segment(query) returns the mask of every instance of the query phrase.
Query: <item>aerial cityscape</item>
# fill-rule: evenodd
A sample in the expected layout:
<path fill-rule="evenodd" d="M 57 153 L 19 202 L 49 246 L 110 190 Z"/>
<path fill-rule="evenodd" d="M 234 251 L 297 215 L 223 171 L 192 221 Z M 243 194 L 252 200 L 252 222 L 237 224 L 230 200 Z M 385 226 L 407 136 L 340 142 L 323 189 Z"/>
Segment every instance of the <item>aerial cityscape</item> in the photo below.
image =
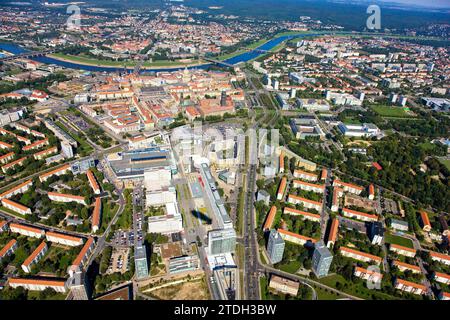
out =
<path fill-rule="evenodd" d="M 0 300 L 153 300 L 268 300 L 450 300 L 450 2 L 427 1 L 243 0 L 137 0 L 121 1 L 87 0 L 81 2 L 30 0 L 0 2 Z"/>

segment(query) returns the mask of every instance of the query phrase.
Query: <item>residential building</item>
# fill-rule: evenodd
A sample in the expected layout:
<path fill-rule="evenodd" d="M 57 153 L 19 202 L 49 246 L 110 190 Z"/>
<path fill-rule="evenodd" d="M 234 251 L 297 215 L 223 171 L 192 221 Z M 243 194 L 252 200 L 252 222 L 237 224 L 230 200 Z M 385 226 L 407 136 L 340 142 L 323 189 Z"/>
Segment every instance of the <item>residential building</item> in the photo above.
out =
<path fill-rule="evenodd" d="M 288 202 L 294 204 L 302 204 L 305 208 L 318 210 L 319 212 L 322 208 L 322 203 L 304 198 L 291 194 L 289 194 L 288 198 Z"/>
<path fill-rule="evenodd" d="M 344 191 L 343 189 L 338 187 L 334 187 L 333 190 L 332 200 L 331 207 L 331 211 L 334 212 L 338 212 L 339 210 L 339 202 L 340 196 L 341 198 L 344 193 Z"/>
<path fill-rule="evenodd" d="M 354 273 L 355 276 L 370 282 L 373 283 L 380 283 L 383 277 L 384 276 L 380 273 L 363 268 L 355 266 Z"/>
<path fill-rule="evenodd" d="M 315 245 L 314 251 L 312 259 L 312 269 L 316 276 L 319 278 L 327 276 L 332 262 L 333 258 L 332 254 L 322 241 L 318 241 Z"/>
<path fill-rule="evenodd" d="M 337 187 L 336 186 L 341 188 L 346 192 L 354 193 L 355 194 L 359 195 L 364 189 L 363 187 L 353 184 L 344 182 L 337 179 L 333 181 L 333 187 Z"/>
<path fill-rule="evenodd" d="M 293 180 L 293 187 L 295 188 L 299 188 L 302 190 L 311 191 L 317 193 L 324 193 L 325 189 L 325 185 L 314 184 L 312 183 L 306 182 L 299 180 Z"/>
<path fill-rule="evenodd" d="M 273 225 L 274 220 L 277 212 L 277 208 L 274 204 L 274 206 L 272 206 L 266 218 L 266 220 L 263 227 L 263 231 L 267 231 L 271 229 Z"/>
<path fill-rule="evenodd" d="M 423 210 L 420 210 L 420 215 L 421 219 L 422 227 L 425 232 L 430 232 L 432 228 L 431 225 L 427 212 Z"/>
<path fill-rule="evenodd" d="M 9 209 L 22 215 L 32 214 L 31 209 L 19 203 L 12 201 L 8 199 L 2 199 L 1 202 L 3 206 Z"/>
<path fill-rule="evenodd" d="M 399 245 L 391 243 L 389 246 L 390 251 L 395 252 L 398 254 L 409 257 L 413 258 L 416 254 L 416 250 L 411 248 L 406 247 Z"/>
<path fill-rule="evenodd" d="M 28 290 L 35 291 L 42 291 L 48 288 L 54 289 L 56 292 L 65 293 L 67 290 L 66 280 L 51 280 L 47 278 L 37 278 L 33 279 L 29 278 L 18 278 L 14 277 L 8 279 L 8 283 L 10 287 L 15 288 L 22 287 Z"/>
<path fill-rule="evenodd" d="M 69 163 L 58 168 L 45 173 L 39 176 L 40 181 L 43 182 L 44 182 L 49 178 L 54 175 L 58 175 L 59 176 L 64 174 L 71 170 L 71 165 L 70 167 Z"/>
<path fill-rule="evenodd" d="M 293 175 L 296 178 L 298 178 L 309 181 L 313 181 L 311 182 L 317 181 L 318 177 L 316 174 L 305 171 L 299 169 L 295 169 Z"/>
<path fill-rule="evenodd" d="M 30 273 L 31 271 L 32 266 L 37 263 L 44 256 L 48 250 L 48 248 L 47 244 L 43 241 L 31 254 L 23 263 L 21 266 L 24 272 L 26 273 Z"/>
<path fill-rule="evenodd" d="M 373 214 L 370 214 L 346 208 L 343 208 L 341 212 L 342 212 L 342 215 L 346 217 L 363 221 L 368 222 L 374 222 L 378 221 L 378 216 Z"/>
<path fill-rule="evenodd" d="M 287 178 L 285 177 L 284 176 L 281 180 L 277 193 L 277 200 L 282 200 L 283 198 L 284 193 L 286 188 L 287 182 Z"/>
<path fill-rule="evenodd" d="M 28 151 L 41 148 L 42 147 L 49 144 L 48 139 L 49 138 L 45 138 L 45 139 L 37 141 L 31 144 L 27 145 L 22 148 L 23 151 Z"/>
<path fill-rule="evenodd" d="M 321 216 L 320 215 L 307 212 L 295 209 L 289 207 L 285 207 L 283 211 L 284 214 L 295 215 L 299 215 L 303 217 L 305 219 L 317 222 L 320 222 L 321 218 Z"/>
<path fill-rule="evenodd" d="M 13 169 L 17 166 L 22 166 L 24 161 L 28 158 L 27 157 L 23 157 L 21 158 L 16 160 L 12 162 L 8 163 L 5 165 L 1 167 L 3 172 L 3 173 L 7 174 L 8 172 L 8 170 Z"/>
<path fill-rule="evenodd" d="M 101 192 L 99 185 L 92 171 L 90 169 L 86 171 L 87 176 L 89 181 L 89 183 L 95 194 L 100 194 Z"/>
<path fill-rule="evenodd" d="M 43 237 L 45 235 L 45 231 L 42 229 L 14 223 L 10 223 L 9 227 L 11 232 L 16 233 L 18 233 L 28 237 L 32 237 L 39 238 Z"/>
<path fill-rule="evenodd" d="M 397 278 L 394 284 L 394 287 L 402 291 L 411 293 L 419 295 L 425 294 L 427 290 L 425 286 L 424 285 L 400 279 Z"/>
<path fill-rule="evenodd" d="M 9 230 L 9 227 L 7 221 L 1 220 L 0 221 L 0 232 L 4 232 Z"/>
<path fill-rule="evenodd" d="M 449 285 L 450 283 L 450 275 L 446 274 L 447 273 L 438 272 L 434 272 L 433 277 L 434 280 L 440 283 L 442 283 L 446 285 Z"/>
<path fill-rule="evenodd" d="M 100 197 L 96 197 L 98 198 L 95 198 L 94 207 L 93 211 L 91 224 L 92 226 L 92 232 L 95 233 L 100 227 L 101 220 L 102 202 Z"/>
<path fill-rule="evenodd" d="M 67 203 L 70 202 L 75 202 L 84 205 L 86 205 L 85 198 L 81 196 L 73 195 L 69 194 L 65 194 L 54 192 L 48 192 L 48 196 L 50 200 L 54 201 Z"/>
<path fill-rule="evenodd" d="M 55 146 L 33 154 L 33 156 L 35 160 L 39 160 L 43 159 L 52 154 L 57 152 L 58 150 L 56 146 Z"/>
<path fill-rule="evenodd" d="M 396 260 L 394 260 L 391 265 L 397 267 L 400 271 L 404 272 L 406 271 L 410 271 L 413 273 L 419 274 L 422 273 L 422 272 L 419 266 L 413 265 Z"/>
<path fill-rule="evenodd" d="M 46 237 L 47 241 L 52 242 L 58 243 L 63 245 L 72 246 L 78 246 L 83 244 L 83 239 L 78 237 L 72 236 L 65 234 L 58 233 L 47 231 L 46 233 Z"/>
<path fill-rule="evenodd" d="M 337 239 L 338 235 L 339 224 L 339 220 L 337 218 L 333 218 L 330 229 L 328 237 L 327 246 L 328 248 L 332 248 L 334 245 Z"/>
<path fill-rule="evenodd" d="M 285 230 L 281 229 L 277 229 L 278 232 L 285 241 L 287 241 L 301 245 L 304 245 L 308 243 L 314 243 L 318 240 L 309 237 L 303 236 L 299 234 Z"/>
<path fill-rule="evenodd" d="M 366 253 L 353 249 L 346 247 L 340 247 L 340 251 L 341 255 L 361 261 L 369 263 L 369 262 L 373 262 L 377 264 L 379 264 L 382 262 L 382 258 L 381 258 L 377 256 Z"/>
<path fill-rule="evenodd" d="M 267 252 L 270 260 L 272 264 L 276 264 L 282 260 L 285 246 L 285 243 L 283 239 L 279 233 L 275 229 L 271 229 L 270 232 L 267 247 Z"/>
<path fill-rule="evenodd" d="M 429 251 L 429 254 L 432 260 L 435 261 L 448 265 L 450 265 L 450 256 L 445 254 L 439 253 L 440 252 Z"/>
<path fill-rule="evenodd" d="M 15 239 L 11 239 L 0 251 L 0 261 L 4 258 L 14 253 L 18 246 L 17 242 Z"/>
<path fill-rule="evenodd" d="M 85 263 L 86 263 L 95 246 L 95 242 L 93 238 L 89 237 L 85 243 L 83 247 L 73 262 L 71 266 L 69 266 L 68 271 L 70 277 L 73 277 L 76 272 L 82 271 L 83 267 L 85 267 Z"/>

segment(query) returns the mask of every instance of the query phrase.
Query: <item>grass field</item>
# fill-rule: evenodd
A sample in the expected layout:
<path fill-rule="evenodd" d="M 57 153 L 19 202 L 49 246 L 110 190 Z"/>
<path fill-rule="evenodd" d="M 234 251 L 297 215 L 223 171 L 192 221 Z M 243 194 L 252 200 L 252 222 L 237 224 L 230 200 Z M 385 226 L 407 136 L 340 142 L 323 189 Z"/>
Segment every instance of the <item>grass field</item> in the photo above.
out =
<path fill-rule="evenodd" d="M 406 118 L 412 117 L 411 115 L 407 113 L 404 109 L 400 107 L 380 106 L 371 106 L 372 110 L 373 110 L 381 116 L 384 117 Z"/>
<path fill-rule="evenodd" d="M 413 243 L 410 239 L 394 235 L 387 233 L 385 236 L 385 242 L 399 245 L 410 248 L 414 248 Z"/>

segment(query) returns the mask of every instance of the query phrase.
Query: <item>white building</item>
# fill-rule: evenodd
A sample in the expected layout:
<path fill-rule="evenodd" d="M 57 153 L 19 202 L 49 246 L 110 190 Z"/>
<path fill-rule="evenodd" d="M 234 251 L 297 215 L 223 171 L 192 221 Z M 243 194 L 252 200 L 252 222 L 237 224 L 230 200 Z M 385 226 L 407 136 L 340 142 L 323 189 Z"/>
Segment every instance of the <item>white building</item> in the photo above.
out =
<path fill-rule="evenodd" d="M 46 237 L 47 241 L 53 242 L 69 246 L 78 246 L 83 244 L 83 239 L 81 238 L 68 235 L 59 233 L 52 232 L 48 231 L 47 233 L 46 231 Z"/>
<path fill-rule="evenodd" d="M 70 202 L 75 202 L 84 205 L 86 205 L 85 199 L 84 197 L 75 195 L 58 193 L 54 192 L 48 192 L 48 196 L 50 200 L 54 201 L 67 203 Z"/>
<path fill-rule="evenodd" d="M 41 229 L 36 228 L 18 224 L 14 223 L 10 223 L 10 231 L 14 233 L 18 233 L 28 237 L 32 237 L 39 238 L 43 237 L 45 235 L 45 231 Z"/>
<path fill-rule="evenodd" d="M 53 288 L 56 292 L 65 293 L 67 290 L 66 280 L 59 280 L 39 279 L 17 278 L 9 278 L 8 283 L 10 287 L 15 288 L 22 287 L 28 290 L 35 291 L 42 291 L 48 288 Z"/>
<path fill-rule="evenodd" d="M 3 206 L 9 209 L 22 215 L 32 214 L 31 209 L 21 204 L 15 202 L 8 199 L 2 199 L 1 202 Z"/>
<path fill-rule="evenodd" d="M 38 262 L 46 253 L 48 251 L 48 247 L 46 243 L 42 242 L 31 254 L 23 263 L 21 266 L 24 272 L 26 273 L 30 273 L 31 271 L 32 266 Z"/>
<path fill-rule="evenodd" d="M 153 216 L 148 218 L 148 233 L 154 233 L 169 234 L 178 232 L 183 231 L 183 225 L 182 216 L 179 210 L 176 202 L 175 202 L 165 204 L 166 213 L 165 215 L 157 216 Z"/>
<path fill-rule="evenodd" d="M 322 203 L 304 198 L 291 194 L 289 194 L 288 198 L 288 202 L 294 204 L 303 204 L 304 207 L 310 209 L 314 209 L 318 211 L 320 211 L 322 208 Z"/>
<path fill-rule="evenodd" d="M 157 207 L 162 206 L 167 204 L 176 202 L 176 192 L 175 188 L 171 187 L 169 189 L 161 191 L 147 192 L 146 195 L 146 207 L 152 207 L 150 206 Z"/>

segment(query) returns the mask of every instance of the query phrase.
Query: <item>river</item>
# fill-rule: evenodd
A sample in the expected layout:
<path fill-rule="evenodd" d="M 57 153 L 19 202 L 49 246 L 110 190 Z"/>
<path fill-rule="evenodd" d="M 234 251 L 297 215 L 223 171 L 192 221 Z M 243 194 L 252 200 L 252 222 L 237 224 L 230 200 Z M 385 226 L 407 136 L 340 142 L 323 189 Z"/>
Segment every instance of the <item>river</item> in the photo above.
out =
<path fill-rule="evenodd" d="M 274 38 L 252 50 L 237 55 L 223 61 L 226 63 L 231 64 L 236 64 L 249 61 L 258 57 L 263 54 L 260 50 L 265 50 L 263 51 L 271 50 L 282 42 L 289 39 L 298 38 L 309 36 L 315 36 L 315 34 L 296 34 L 292 35 L 287 35 Z M 60 60 L 48 57 L 33 57 L 32 60 L 47 64 L 52 64 L 67 68 L 98 72 L 112 72 L 125 71 L 132 72 L 134 68 L 115 67 L 99 66 L 95 66 Z M 29 52 L 29 50 L 25 49 L 14 43 L 0 43 L 0 50 L 3 50 L 13 54 L 19 54 Z M 183 70 L 186 67 L 166 67 L 168 68 L 141 69 L 140 72 L 145 73 L 158 72 Z M 213 64 L 203 64 L 201 65 L 188 67 L 188 69 L 204 69 L 209 67 Z"/>

